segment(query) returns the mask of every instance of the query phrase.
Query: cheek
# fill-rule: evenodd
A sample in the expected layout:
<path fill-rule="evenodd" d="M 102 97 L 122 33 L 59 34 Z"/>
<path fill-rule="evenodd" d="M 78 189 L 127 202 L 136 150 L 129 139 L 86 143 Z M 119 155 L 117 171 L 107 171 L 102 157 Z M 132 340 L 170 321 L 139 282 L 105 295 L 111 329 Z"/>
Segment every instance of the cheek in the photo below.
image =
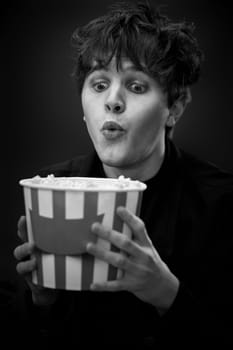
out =
<path fill-rule="evenodd" d="M 93 109 L 92 107 L 87 105 L 86 109 L 84 110 L 86 111 L 85 116 L 85 122 L 88 133 L 91 140 L 95 146 L 96 147 L 101 144 L 101 135 L 100 130 L 102 126 L 102 122 L 99 117 L 98 119 L 96 108 Z"/>
<path fill-rule="evenodd" d="M 93 118 L 92 117 L 91 119 L 89 114 L 86 114 L 85 117 L 86 122 L 86 126 L 88 133 L 92 140 L 93 141 L 97 140 L 98 134 L 98 125 L 97 121 Z"/>
<path fill-rule="evenodd" d="M 101 96 L 96 96 L 91 93 L 87 91 L 84 91 L 81 98 L 83 112 L 87 121 L 88 119 L 91 124 L 95 123 L 103 117 L 103 102 L 101 98 Z"/>
<path fill-rule="evenodd" d="M 86 118 L 88 118 L 91 112 L 93 103 L 91 100 L 92 100 L 90 96 L 86 91 L 86 89 L 84 89 L 81 96 L 81 101 L 84 114 Z"/>
<path fill-rule="evenodd" d="M 145 110 L 145 109 L 138 113 L 138 123 L 134 123 L 137 127 L 138 132 L 142 135 L 154 135 L 158 133 L 161 129 L 164 129 L 166 123 L 167 117 L 169 113 L 168 109 L 156 104 Z M 140 118 L 140 115 L 144 116 L 142 117 L 144 118 Z"/>
<path fill-rule="evenodd" d="M 84 92 L 82 95 L 82 100 L 81 98 L 82 104 L 83 113 L 85 117 L 86 123 L 88 130 L 93 129 L 97 126 L 98 122 L 98 115 L 99 115 L 98 111 L 99 107 L 99 103 L 97 103 L 93 97 L 88 94 Z"/>

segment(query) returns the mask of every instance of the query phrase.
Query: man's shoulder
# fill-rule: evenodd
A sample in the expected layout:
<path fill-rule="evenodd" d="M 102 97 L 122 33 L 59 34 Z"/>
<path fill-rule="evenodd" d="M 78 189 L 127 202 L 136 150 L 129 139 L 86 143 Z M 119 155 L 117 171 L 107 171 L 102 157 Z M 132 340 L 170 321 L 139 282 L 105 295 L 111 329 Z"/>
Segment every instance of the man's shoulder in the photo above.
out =
<path fill-rule="evenodd" d="M 36 173 L 42 177 L 44 177 L 53 174 L 54 176 L 61 177 L 82 176 L 83 170 L 83 169 L 87 167 L 88 164 L 92 162 L 94 154 L 88 154 L 86 155 L 80 155 L 76 157 L 60 162 L 58 162 L 42 168 Z"/>
<path fill-rule="evenodd" d="M 182 167 L 186 176 L 190 179 L 190 182 L 195 184 L 201 189 L 209 192 L 222 193 L 233 193 L 233 173 L 227 170 L 220 167 L 214 163 L 204 160 L 193 154 L 181 150 L 180 154 L 181 154 Z"/>

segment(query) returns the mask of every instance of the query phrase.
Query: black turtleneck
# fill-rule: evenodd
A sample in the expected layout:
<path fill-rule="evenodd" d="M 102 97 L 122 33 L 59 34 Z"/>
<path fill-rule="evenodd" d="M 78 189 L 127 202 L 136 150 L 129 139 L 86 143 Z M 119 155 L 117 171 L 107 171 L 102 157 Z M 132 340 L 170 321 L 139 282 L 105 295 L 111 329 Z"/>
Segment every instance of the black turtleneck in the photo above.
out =
<path fill-rule="evenodd" d="M 185 349 L 198 348 L 202 343 L 207 348 L 214 348 L 218 341 L 232 345 L 228 330 L 233 326 L 226 318 L 233 313 L 232 293 L 233 289 L 230 277 L 232 273 L 232 244 L 233 180 L 232 176 L 177 149 L 171 141 L 167 140 L 165 157 L 161 167 L 157 174 L 146 182 L 147 188 L 144 192 L 140 215 L 146 226 L 149 236 L 162 259 L 181 282 L 178 294 L 172 306 L 164 316 L 160 317 L 154 307 L 141 301 L 129 292 L 108 293 L 104 292 L 82 292 L 62 291 L 60 299 L 46 319 L 47 334 L 54 344 L 93 345 L 104 348 L 104 342 L 109 349 L 118 344 L 120 348 L 136 346 L 141 349 L 153 348 L 158 349 L 169 349 L 173 346 Z M 39 172 L 42 177 L 52 173 L 56 176 L 76 176 L 105 177 L 102 165 L 96 154 L 86 157 L 80 157 L 46 168 Z M 27 299 L 29 307 L 29 326 L 34 321 L 39 328 L 45 322 L 38 317 L 37 308 L 31 304 L 29 292 Z"/>

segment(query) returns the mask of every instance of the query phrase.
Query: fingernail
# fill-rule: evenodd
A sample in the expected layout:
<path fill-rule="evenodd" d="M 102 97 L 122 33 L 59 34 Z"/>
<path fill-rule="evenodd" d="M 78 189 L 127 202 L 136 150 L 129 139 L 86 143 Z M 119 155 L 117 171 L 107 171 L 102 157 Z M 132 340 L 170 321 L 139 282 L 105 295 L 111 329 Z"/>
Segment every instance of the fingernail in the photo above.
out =
<path fill-rule="evenodd" d="M 90 290 L 95 290 L 96 289 L 95 284 L 91 284 L 90 286 Z"/>
<path fill-rule="evenodd" d="M 120 213 L 124 213 L 124 212 L 126 208 L 121 206 L 120 205 L 117 209 L 118 212 Z"/>
<path fill-rule="evenodd" d="M 92 243 L 90 242 L 88 242 L 86 246 L 86 249 L 89 250 L 92 248 Z"/>
<path fill-rule="evenodd" d="M 92 225 L 92 230 L 95 230 L 93 231 L 98 230 L 100 224 L 98 222 L 94 222 Z"/>

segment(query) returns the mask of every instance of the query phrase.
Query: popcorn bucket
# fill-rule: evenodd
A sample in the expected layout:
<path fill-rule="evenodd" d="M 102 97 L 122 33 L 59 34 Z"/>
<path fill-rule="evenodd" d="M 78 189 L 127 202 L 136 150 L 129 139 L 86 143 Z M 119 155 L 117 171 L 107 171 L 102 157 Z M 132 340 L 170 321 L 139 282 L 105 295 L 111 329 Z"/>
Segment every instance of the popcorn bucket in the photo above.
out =
<path fill-rule="evenodd" d="M 147 186 L 141 182 L 119 177 L 118 179 L 69 177 L 55 177 L 51 174 L 46 178 L 36 177 L 18 181 L 23 188 L 28 236 L 29 242 L 35 242 L 36 248 L 37 269 L 32 273 L 32 281 L 36 284 L 50 288 L 72 290 L 89 290 L 92 283 L 118 279 L 122 271 L 94 257 L 86 252 L 86 244 L 90 241 L 97 241 L 98 245 L 114 251 L 120 250 L 105 240 L 96 237 L 90 229 L 92 223 L 98 221 L 110 228 L 130 237 L 131 233 L 129 227 L 116 215 L 116 207 L 121 206 L 128 208 L 132 213 L 139 215 L 143 192 Z"/>

